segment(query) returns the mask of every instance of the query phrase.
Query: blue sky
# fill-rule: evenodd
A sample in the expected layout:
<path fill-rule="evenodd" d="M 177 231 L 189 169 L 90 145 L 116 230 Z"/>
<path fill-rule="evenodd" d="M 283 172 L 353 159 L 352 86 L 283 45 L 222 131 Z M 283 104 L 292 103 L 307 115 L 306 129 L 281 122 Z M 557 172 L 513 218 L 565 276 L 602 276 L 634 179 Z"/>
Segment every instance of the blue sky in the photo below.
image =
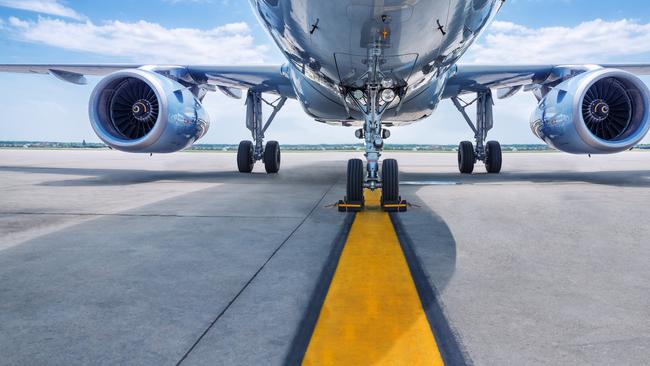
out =
<path fill-rule="evenodd" d="M 630 19 L 636 19 L 644 23 L 650 20 L 650 14 L 647 1 L 635 0 L 602 1 L 586 0 L 508 0 L 498 18 L 500 20 L 509 21 L 532 27 L 557 26 L 573 26 L 581 22 L 598 18 L 611 21 L 625 18 Z"/>
<path fill-rule="evenodd" d="M 284 62 L 273 43 L 258 24 L 247 0 L 146 0 L 142 1 L 0 0 L 0 63 L 109 63 L 113 62 L 251 64 Z M 495 24 L 462 61 L 468 63 L 550 63 L 611 62 L 650 62 L 650 12 L 645 1 L 533 0 L 508 0 Z M 63 83 L 49 76 L 2 74 L 0 78 L 0 101 L 3 111 L 0 121 L 0 140 L 98 141 L 88 123 L 87 101 L 96 79 L 91 79 L 91 85 L 81 87 Z M 296 103 L 289 103 L 267 135 L 284 143 L 331 143 L 354 142 L 353 130 L 320 125 L 307 118 Z M 452 143 L 471 138 L 471 133 L 451 104 L 445 101 L 433 117 L 412 126 L 393 130 L 393 143 Z M 528 126 L 528 119 L 536 103 L 532 96 L 524 94 L 505 101 L 498 101 L 495 110 L 496 126 L 490 137 L 506 143 L 537 143 Z M 244 103 L 216 94 L 207 97 L 205 103 L 212 120 L 211 130 L 202 143 L 236 143 L 249 136 L 244 124 Z"/>

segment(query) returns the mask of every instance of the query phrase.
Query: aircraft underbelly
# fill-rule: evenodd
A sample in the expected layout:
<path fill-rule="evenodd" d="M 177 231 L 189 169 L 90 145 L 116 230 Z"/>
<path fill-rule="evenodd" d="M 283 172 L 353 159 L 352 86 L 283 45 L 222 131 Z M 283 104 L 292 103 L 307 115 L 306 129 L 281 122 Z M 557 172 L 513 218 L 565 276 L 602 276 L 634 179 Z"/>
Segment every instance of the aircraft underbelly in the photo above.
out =
<path fill-rule="evenodd" d="M 443 34 L 437 27 L 447 22 L 450 0 L 372 0 L 353 1 L 346 0 L 308 0 L 291 2 L 291 18 L 285 20 L 291 30 L 295 49 L 301 50 L 305 55 L 294 54 L 294 59 L 300 60 L 327 81 L 337 84 L 354 84 L 367 70 L 368 49 L 378 32 L 385 40 L 382 49 L 388 64 L 384 66 L 385 70 L 399 72 L 399 77 L 408 81 L 415 66 L 435 59 L 440 53 Z"/>
<path fill-rule="evenodd" d="M 290 61 L 293 81 L 300 101 L 307 112 L 316 118 L 325 120 L 342 119 L 363 119 L 361 115 L 348 111 L 340 94 L 341 87 L 362 87 L 364 74 L 368 71 L 368 52 L 378 36 L 381 40 L 382 63 L 380 71 L 408 86 L 405 102 L 391 117 L 390 113 L 385 117 L 398 121 L 410 121 L 423 118 L 432 113 L 436 106 L 450 70 L 485 25 L 499 0 L 288 0 L 251 0 L 265 26 Z M 314 99 L 324 99 L 319 102 Z"/>

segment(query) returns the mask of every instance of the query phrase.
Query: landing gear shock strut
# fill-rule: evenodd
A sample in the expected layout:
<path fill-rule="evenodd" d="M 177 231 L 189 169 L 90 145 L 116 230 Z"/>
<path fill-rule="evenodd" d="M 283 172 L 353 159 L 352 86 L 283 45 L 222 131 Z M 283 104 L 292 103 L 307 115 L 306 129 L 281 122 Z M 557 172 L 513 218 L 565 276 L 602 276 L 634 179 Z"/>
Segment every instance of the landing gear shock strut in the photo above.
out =
<path fill-rule="evenodd" d="M 493 98 L 490 89 L 477 93 L 477 98 L 470 102 L 466 102 L 457 97 L 452 98 L 452 101 L 474 133 L 476 145 L 474 146 L 470 141 L 464 141 L 460 143 L 458 151 L 458 162 L 460 172 L 464 174 L 471 174 L 477 161 L 481 161 L 485 164 L 487 172 L 497 174 L 501 172 L 502 164 L 502 153 L 500 144 L 496 141 L 485 142 L 489 131 L 493 128 Z M 465 109 L 476 102 L 477 116 L 475 125 L 471 119 Z"/>
<path fill-rule="evenodd" d="M 370 112 L 365 115 L 364 127 L 365 147 L 365 155 L 367 163 L 366 171 L 367 173 L 366 182 L 366 186 L 372 190 L 378 189 L 381 185 L 379 177 L 379 159 L 384 146 L 384 142 L 382 132 L 381 120 L 383 112 L 383 109 L 380 113 L 377 109 L 378 87 L 375 85 L 368 85 L 367 92 L 367 98 L 370 104 L 368 110 Z"/>
<path fill-rule="evenodd" d="M 277 114 L 283 107 L 287 99 L 286 97 L 281 97 L 272 102 L 268 102 L 263 98 L 261 93 L 249 90 L 246 102 L 247 109 L 246 120 L 246 126 L 251 132 L 253 142 L 249 141 L 242 141 L 239 146 L 237 160 L 239 172 L 248 173 L 252 172 L 255 162 L 262 160 L 264 164 L 267 173 L 277 173 L 280 168 L 280 162 L 281 158 L 280 149 L 280 144 L 276 141 L 270 141 L 265 145 L 264 143 L 265 133 L 274 120 Z M 263 103 L 269 105 L 273 110 L 266 122 L 263 119 L 262 109 Z"/>

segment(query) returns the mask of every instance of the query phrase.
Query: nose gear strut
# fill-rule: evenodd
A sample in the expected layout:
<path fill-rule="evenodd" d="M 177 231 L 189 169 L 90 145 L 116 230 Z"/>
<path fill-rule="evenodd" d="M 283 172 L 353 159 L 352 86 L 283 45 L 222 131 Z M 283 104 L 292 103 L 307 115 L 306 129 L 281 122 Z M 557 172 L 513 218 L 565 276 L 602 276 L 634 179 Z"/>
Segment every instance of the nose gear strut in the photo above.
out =
<path fill-rule="evenodd" d="M 364 140 L 366 164 L 365 178 L 363 172 L 362 160 L 353 159 L 348 162 L 347 183 L 347 197 L 338 204 L 340 211 L 359 211 L 364 207 L 363 192 L 364 188 L 372 190 L 382 189 L 382 208 L 387 211 L 406 211 L 407 205 L 399 195 L 399 178 L 397 161 L 393 159 L 384 159 L 380 173 L 380 159 L 384 146 L 384 139 L 390 137 L 390 132 L 383 129 L 381 121 L 384 113 L 400 94 L 395 89 L 393 80 L 385 75 L 380 69 L 382 58 L 382 49 L 379 43 L 369 49 L 367 62 L 368 70 L 363 76 L 365 86 L 361 89 L 344 89 L 344 101 L 351 101 L 364 114 L 364 124 L 361 130 L 356 131 L 355 135 Z"/>

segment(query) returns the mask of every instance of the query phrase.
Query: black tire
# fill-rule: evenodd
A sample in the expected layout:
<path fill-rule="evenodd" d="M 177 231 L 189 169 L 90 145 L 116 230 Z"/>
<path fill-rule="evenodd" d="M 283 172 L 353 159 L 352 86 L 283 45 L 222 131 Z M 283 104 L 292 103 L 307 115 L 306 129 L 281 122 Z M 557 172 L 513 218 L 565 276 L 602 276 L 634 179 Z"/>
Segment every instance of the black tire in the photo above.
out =
<path fill-rule="evenodd" d="M 500 174 L 502 167 L 502 150 L 499 142 L 495 141 L 489 141 L 486 145 L 486 159 L 485 164 L 487 172 L 491 174 Z"/>
<path fill-rule="evenodd" d="M 363 202 L 364 200 L 363 192 L 364 176 L 364 170 L 363 161 L 360 159 L 352 159 L 348 161 L 347 174 L 347 192 L 346 198 L 347 202 Z"/>
<path fill-rule="evenodd" d="M 276 141 L 269 141 L 266 145 L 263 158 L 265 169 L 268 174 L 273 174 L 278 173 L 280 169 L 281 157 L 281 151 L 279 143 Z"/>
<path fill-rule="evenodd" d="M 460 143 L 458 151 L 458 161 L 459 169 L 462 174 L 472 174 L 473 172 L 476 161 L 475 149 L 472 143 L 468 141 L 464 141 Z"/>
<path fill-rule="evenodd" d="M 244 173 L 251 173 L 253 169 L 255 161 L 254 160 L 254 149 L 252 141 L 241 141 L 239 145 L 237 156 L 237 163 L 239 172 Z"/>
<path fill-rule="evenodd" d="M 400 198 L 399 193 L 399 173 L 398 162 L 394 159 L 385 159 L 382 164 L 382 202 L 393 202 L 391 203 L 399 202 Z"/>

